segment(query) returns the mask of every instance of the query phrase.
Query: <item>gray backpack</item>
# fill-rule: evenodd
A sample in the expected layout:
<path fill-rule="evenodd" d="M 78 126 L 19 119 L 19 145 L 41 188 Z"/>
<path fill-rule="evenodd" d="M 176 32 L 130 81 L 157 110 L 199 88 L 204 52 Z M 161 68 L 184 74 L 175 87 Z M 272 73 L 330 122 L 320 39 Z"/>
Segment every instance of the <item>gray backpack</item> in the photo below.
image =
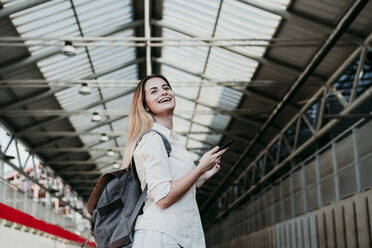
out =
<path fill-rule="evenodd" d="M 132 162 L 128 169 L 123 169 L 107 173 L 101 176 L 98 181 L 89 198 L 87 205 L 87 210 L 92 217 L 91 230 L 98 248 L 111 248 L 132 247 L 134 231 L 134 224 L 143 204 L 147 194 L 147 184 L 142 194 L 139 180 L 135 168 L 133 156 Z M 167 139 L 158 131 L 151 129 L 144 134 L 153 131 L 157 133 L 161 136 L 169 158 L 171 150 L 171 146 Z M 84 247 L 87 241 L 81 246 Z"/>

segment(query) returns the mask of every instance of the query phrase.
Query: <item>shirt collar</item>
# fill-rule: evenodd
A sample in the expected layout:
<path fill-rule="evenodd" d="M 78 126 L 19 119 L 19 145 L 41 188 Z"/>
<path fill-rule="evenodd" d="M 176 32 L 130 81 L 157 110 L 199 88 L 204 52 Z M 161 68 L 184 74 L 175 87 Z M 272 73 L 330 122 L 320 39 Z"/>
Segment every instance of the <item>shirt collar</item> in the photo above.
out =
<path fill-rule="evenodd" d="M 178 140 L 177 133 L 174 131 L 167 128 L 162 125 L 155 122 L 154 121 L 152 129 L 154 129 L 158 131 L 162 134 L 169 140 L 173 139 Z"/>

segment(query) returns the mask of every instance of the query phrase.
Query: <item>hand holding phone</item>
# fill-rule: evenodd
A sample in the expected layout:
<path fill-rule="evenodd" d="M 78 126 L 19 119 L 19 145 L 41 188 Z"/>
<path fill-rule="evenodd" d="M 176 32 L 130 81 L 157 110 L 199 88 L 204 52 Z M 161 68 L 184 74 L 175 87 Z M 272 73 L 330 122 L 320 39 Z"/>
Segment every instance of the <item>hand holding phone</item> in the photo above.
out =
<path fill-rule="evenodd" d="M 221 152 L 227 147 L 230 146 L 233 141 L 231 140 L 229 140 L 224 144 L 217 150 L 217 146 L 213 148 L 209 151 L 205 153 L 199 161 L 197 166 L 200 167 L 203 173 L 209 170 L 215 166 L 217 165 L 219 168 L 219 165 L 221 157 L 225 151 Z"/>
<path fill-rule="evenodd" d="M 231 140 L 229 140 L 221 146 L 219 148 L 218 152 L 224 149 L 232 144 L 233 140 L 229 139 Z"/>

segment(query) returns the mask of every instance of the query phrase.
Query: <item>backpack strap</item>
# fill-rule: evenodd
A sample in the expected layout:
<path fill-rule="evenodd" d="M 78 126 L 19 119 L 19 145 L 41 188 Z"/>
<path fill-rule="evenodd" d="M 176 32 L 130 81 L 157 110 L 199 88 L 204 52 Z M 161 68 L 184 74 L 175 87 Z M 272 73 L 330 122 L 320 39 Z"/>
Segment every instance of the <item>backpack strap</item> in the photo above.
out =
<path fill-rule="evenodd" d="M 145 200 L 147 195 L 147 185 L 146 185 L 143 191 L 140 196 L 140 197 L 135 206 L 132 212 L 132 214 L 129 221 L 129 227 L 131 228 L 134 223 L 135 220 Z"/>
<path fill-rule="evenodd" d="M 132 212 L 129 223 L 129 227 L 132 227 L 137 216 L 147 196 L 147 185 L 146 185 L 143 191 L 140 196 L 140 197 L 135 206 Z M 151 130 L 146 131 L 143 136 L 148 133 L 153 131 L 160 135 L 163 141 L 168 157 L 170 156 L 170 153 L 172 149 L 170 144 L 166 137 L 158 131 L 153 129 L 149 129 Z M 132 163 L 134 164 L 134 160 L 132 156 Z M 137 172 L 136 174 L 137 178 L 138 178 Z M 134 165 L 134 170 L 135 170 L 135 166 Z"/>
<path fill-rule="evenodd" d="M 170 156 L 170 153 L 172 149 L 170 144 L 167 138 L 160 132 L 154 129 L 150 129 L 146 131 L 142 137 L 146 134 L 152 132 L 152 131 L 155 132 L 160 135 L 163 141 L 164 145 L 165 146 L 168 157 Z"/>
<path fill-rule="evenodd" d="M 137 145 L 141 141 L 142 137 L 148 133 L 152 132 L 153 131 L 160 135 L 161 137 L 166 150 L 168 157 L 170 156 L 170 153 L 172 149 L 170 144 L 168 140 L 163 134 L 158 131 L 153 129 L 148 129 L 150 130 L 145 131 L 141 138 L 138 142 Z M 129 167 L 127 168 L 130 169 L 135 176 L 136 177 L 138 178 L 138 175 L 135 167 L 134 156 L 132 156 L 131 162 Z"/>

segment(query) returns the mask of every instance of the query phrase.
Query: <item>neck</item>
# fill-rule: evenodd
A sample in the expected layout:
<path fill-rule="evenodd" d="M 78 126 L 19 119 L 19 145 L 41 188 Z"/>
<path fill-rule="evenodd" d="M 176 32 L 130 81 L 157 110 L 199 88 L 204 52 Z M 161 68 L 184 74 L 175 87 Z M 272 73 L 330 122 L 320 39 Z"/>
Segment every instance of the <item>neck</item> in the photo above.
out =
<path fill-rule="evenodd" d="M 154 122 L 155 122 L 171 130 L 173 130 L 173 120 L 172 115 L 168 115 L 164 116 L 153 116 Z"/>

